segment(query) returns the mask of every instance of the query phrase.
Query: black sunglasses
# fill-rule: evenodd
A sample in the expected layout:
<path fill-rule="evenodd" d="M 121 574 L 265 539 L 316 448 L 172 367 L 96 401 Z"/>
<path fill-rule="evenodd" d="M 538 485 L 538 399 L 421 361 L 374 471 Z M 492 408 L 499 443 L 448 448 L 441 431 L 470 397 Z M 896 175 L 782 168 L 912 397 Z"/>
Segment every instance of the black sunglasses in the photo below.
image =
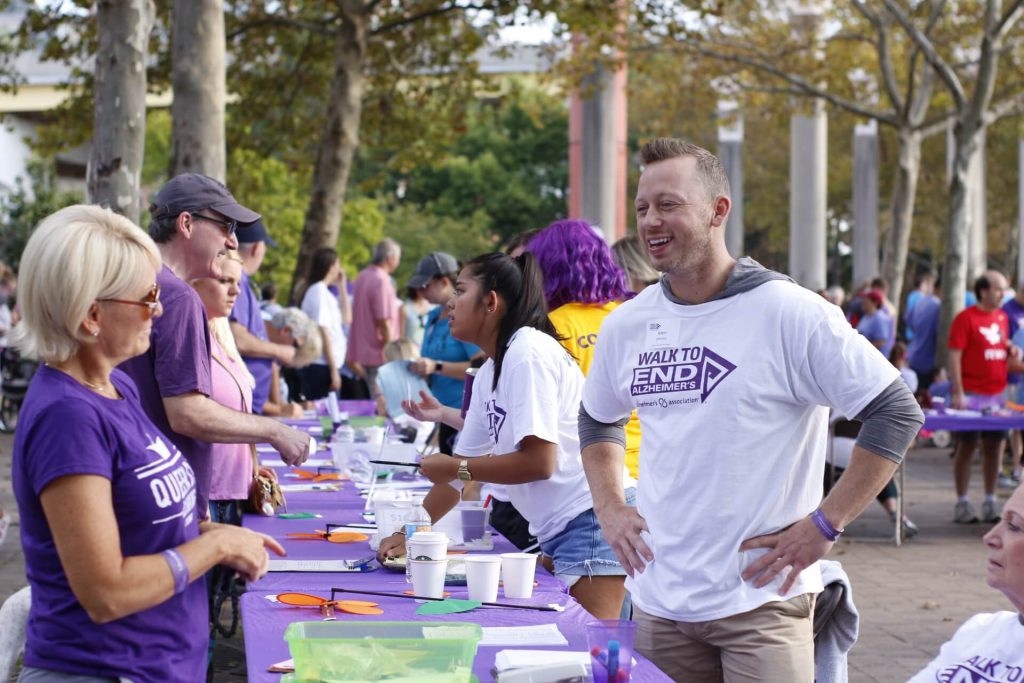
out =
<path fill-rule="evenodd" d="M 197 213 L 192 213 L 192 217 L 195 219 L 202 219 L 218 225 L 223 229 L 224 229 L 229 237 L 235 235 L 238 225 L 237 221 L 231 220 L 224 220 L 209 216 Z"/>

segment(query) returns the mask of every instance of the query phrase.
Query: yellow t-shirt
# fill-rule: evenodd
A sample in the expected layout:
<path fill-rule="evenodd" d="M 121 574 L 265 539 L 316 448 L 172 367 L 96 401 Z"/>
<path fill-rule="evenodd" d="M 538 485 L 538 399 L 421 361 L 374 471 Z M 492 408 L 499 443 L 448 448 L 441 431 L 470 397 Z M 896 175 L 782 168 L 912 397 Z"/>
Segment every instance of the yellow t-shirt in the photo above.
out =
<path fill-rule="evenodd" d="M 549 312 L 549 318 L 560 336 L 565 338 L 561 343 L 576 359 L 584 375 L 588 375 L 594 355 L 594 347 L 597 341 L 599 329 L 605 317 L 618 306 L 620 302 L 611 302 L 604 304 L 569 303 Z M 625 426 L 626 446 L 625 463 L 630 474 L 635 479 L 638 475 L 638 461 L 641 436 L 639 420 L 634 410 Z"/>

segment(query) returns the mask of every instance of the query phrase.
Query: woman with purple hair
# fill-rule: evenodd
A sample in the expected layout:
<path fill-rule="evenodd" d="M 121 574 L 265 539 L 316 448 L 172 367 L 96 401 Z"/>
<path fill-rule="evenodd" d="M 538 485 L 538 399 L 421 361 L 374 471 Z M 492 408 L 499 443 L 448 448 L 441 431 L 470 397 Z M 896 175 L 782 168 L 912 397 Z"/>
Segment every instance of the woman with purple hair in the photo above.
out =
<path fill-rule="evenodd" d="M 535 256 L 543 275 L 545 295 L 549 311 L 549 319 L 562 338 L 562 343 L 577 360 L 584 375 L 589 373 L 600 326 L 606 316 L 622 302 L 634 296 L 628 289 L 625 273 L 616 265 L 609 247 L 591 224 L 581 220 L 561 220 L 551 224 L 531 239 L 526 248 Z M 640 440 L 639 422 L 634 411 L 626 428 L 626 464 L 631 476 L 637 477 Z"/>

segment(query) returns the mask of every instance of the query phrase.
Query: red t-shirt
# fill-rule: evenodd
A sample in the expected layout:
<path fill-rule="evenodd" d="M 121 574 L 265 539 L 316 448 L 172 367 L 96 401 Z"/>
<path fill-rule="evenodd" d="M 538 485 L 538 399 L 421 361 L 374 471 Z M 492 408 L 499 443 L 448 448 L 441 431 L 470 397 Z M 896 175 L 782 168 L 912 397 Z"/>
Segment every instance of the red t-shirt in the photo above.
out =
<path fill-rule="evenodd" d="M 949 348 L 962 350 L 961 372 L 964 391 L 988 395 L 998 394 L 1004 390 L 1007 384 L 1008 360 L 1008 332 L 1009 324 L 1007 314 L 1002 310 L 987 312 L 973 305 L 961 312 L 954 320 L 949 335 Z"/>

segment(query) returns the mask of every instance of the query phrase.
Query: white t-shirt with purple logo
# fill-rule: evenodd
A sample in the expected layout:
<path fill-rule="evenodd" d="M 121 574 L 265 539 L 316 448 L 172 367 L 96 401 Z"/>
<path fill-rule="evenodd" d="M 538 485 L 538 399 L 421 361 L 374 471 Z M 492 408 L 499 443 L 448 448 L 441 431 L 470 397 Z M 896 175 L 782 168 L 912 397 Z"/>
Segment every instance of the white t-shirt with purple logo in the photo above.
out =
<path fill-rule="evenodd" d="M 685 621 L 705 621 L 743 613 L 769 602 L 823 589 L 817 564 L 803 571 L 786 597 L 778 593 L 783 577 L 759 589 L 739 575 L 767 550 L 738 551 L 742 540 L 780 530 L 813 512 L 821 501 L 829 406 L 844 415 L 856 415 L 900 375 L 844 318 L 839 309 L 813 293 L 787 281 L 775 280 L 728 298 L 690 306 L 671 303 L 659 287 L 650 287 L 606 317 L 583 393 L 583 405 L 594 419 L 608 423 L 624 418 L 636 408 L 642 428 L 637 508 L 648 524 L 655 560 L 626 584 L 640 609 L 663 618 Z"/>
<path fill-rule="evenodd" d="M 1009 683 L 1024 680 L 1024 628 L 1017 613 L 1005 611 L 994 613 L 984 613 L 973 616 L 958 629 L 951 640 L 943 644 L 937 657 L 910 679 L 908 683 L 960 682 L 981 683 Z"/>
<path fill-rule="evenodd" d="M 532 436 L 557 444 L 557 466 L 550 479 L 505 487 L 511 502 L 529 523 L 529 531 L 543 543 L 557 536 L 571 520 L 594 506 L 580 458 L 577 416 L 584 378 L 576 362 L 554 338 L 533 328 L 525 327 L 515 332 L 509 344 L 496 391 L 492 390 L 494 367 L 493 359 L 488 359 L 477 373 L 470 406 L 455 449 L 457 456 L 469 457 L 507 454 L 516 451 L 525 437 Z"/>
<path fill-rule="evenodd" d="M 19 508 L 26 572 L 32 591 L 25 655 L 25 666 L 82 674 L 129 679 L 137 683 L 164 681 L 195 682 L 205 678 L 208 637 L 206 592 L 202 581 L 193 581 L 184 592 L 156 606 L 106 624 L 94 624 L 74 596 L 63 569 L 40 502 L 40 494 L 54 480 L 69 475 L 95 475 L 109 479 L 122 552 L 125 557 L 151 554 L 175 547 L 198 536 L 195 476 L 186 459 L 143 412 L 135 386 L 123 372 L 115 370 L 110 379 L 125 399 L 115 400 L 97 395 L 63 373 L 44 365 L 36 373 L 22 407 L 13 452 L 13 487 Z"/>

